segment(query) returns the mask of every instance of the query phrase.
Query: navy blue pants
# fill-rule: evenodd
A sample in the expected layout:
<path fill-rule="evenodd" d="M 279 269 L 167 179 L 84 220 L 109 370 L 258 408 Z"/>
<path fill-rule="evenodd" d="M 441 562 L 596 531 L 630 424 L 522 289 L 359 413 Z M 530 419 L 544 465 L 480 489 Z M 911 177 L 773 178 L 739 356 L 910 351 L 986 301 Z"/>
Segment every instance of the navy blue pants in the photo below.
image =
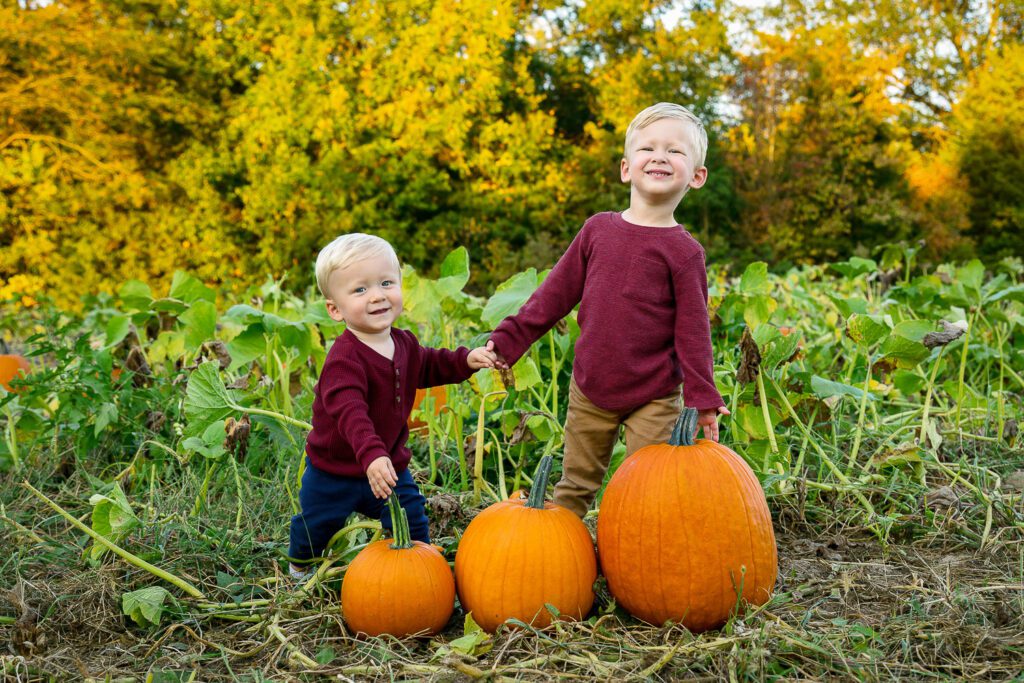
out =
<path fill-rule="evenodd" d="M 379 499 L 374 496 L 367 478 L 339 476 L 317 469 L 307 459 L 299 497 L 301 511 L 291 519 L 289 556 L 296 560 L 305 560 L 322 555 L 331 537 L 344 526 L 351 512 L 358 512 L 372 519 L 380 519 L 384 528 L 391 531 L 392 525 L 385 499 Z M 429 525 L 425 510 L 425 501 L 407 468 L 398 474 L 398 483 L 393 488 L 407 514 L 412 539 L 429 543 Z"/>

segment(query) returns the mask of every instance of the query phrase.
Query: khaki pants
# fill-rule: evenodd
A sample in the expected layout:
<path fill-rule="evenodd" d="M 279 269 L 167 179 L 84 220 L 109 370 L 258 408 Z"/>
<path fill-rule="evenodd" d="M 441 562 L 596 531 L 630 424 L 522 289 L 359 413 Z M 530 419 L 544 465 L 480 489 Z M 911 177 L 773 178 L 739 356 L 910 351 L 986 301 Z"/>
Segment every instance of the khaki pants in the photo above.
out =
<path fill-rule="evenodd" d="M 611 453 L 619 434 L 620 424 L 625 426 L 625 439 L 627 456 L 647 445 L 667 442 L 681 409 L 681 402 L 679 392 L 654 400 L 630 412 L 622 413 L 607 411 L 593 404 L 577 387 L 575 380 L 571 378 L 565 432 L 565 442 L 562 478 L 554 488 L 554 502 L 583 517 L 592 503 L 608 469 Z"/>

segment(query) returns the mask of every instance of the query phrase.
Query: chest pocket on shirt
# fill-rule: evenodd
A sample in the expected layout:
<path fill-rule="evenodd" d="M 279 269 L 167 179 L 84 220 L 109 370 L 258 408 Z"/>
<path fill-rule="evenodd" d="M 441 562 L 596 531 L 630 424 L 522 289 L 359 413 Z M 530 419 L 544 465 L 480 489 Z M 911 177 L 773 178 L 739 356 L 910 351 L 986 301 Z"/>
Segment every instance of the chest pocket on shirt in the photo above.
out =
<path fill-rule="evenodd" d="M 673 298 L 670 272 L 666 264 L 662 261 L 640 256 L 634 256 L 631 261 L 622 291 L 623 295 L 628 298 L 639 301 L 657 304 L 669 304 Z"/>

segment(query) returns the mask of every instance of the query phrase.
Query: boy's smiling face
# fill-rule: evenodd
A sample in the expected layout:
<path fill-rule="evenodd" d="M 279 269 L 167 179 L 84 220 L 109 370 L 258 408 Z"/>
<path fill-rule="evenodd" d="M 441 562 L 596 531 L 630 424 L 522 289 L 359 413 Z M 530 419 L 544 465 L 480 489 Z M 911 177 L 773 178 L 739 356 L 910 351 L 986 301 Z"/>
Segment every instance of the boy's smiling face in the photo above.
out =
<path fill-rule="evenodd" d="M 388 254 L 379 254 L 356 261 L 330 274 L 326 306 L 330 317 L 337 321 L 344 321 L 349 329 L 358 336 L 380 334 L 388 331 L 403 310 L 403 300 L 399 267 Z"/>
<path fill-rule="evenodd" d="M 700 188 L 706 180 L 707 170 L 696 157 L 689 123 L 674 118 L 662 118 L 641 129 L 637 130 L 628 150 L 628 156 L 622 160 L 620 170 L 622 183 L 631 183 L 633 190 L 649 200 L 658 203 L 672 200 L 679 201 L 689 188 Z"/>

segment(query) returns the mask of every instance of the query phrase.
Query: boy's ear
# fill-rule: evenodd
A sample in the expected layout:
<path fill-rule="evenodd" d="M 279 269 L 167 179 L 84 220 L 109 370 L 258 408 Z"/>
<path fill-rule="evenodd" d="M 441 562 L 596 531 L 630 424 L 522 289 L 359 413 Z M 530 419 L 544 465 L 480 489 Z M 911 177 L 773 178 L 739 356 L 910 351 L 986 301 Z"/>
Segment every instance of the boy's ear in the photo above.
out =
<path fill-rule="evenodd" d="M 345 322 L 342 313 L 333 300 L 329 299 L 325 299 L 325 305 L 330 318 L 338 322 Z"/>
<path fill-rule="evenodd" d="M 625 157 L 621 160 L 620 167 L 620 176 L 621 182 L 626 183 L 630 182 L 629 173 L 629 160 Z"/>
<path fill-rule="evenodd" d="M 688 186 L 693 189 L 698 189 L 703 186 L 706 182 L 708 174 L 708 169 L 703 166 L 695 170 L 693 177 Z"/>

